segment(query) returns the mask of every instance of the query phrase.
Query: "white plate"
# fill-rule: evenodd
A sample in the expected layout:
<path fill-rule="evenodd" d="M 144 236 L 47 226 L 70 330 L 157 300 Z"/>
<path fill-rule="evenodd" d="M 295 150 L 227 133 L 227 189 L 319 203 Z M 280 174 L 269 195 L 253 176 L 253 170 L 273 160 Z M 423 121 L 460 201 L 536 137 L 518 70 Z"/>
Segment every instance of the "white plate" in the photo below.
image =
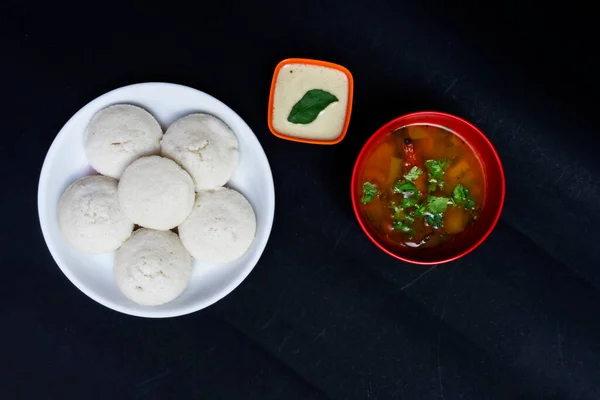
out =
<path fill-rule="evenodd" d="M 235 112 L 218 100 L 202 92 L 188 87 L 165 83 L 142 83 L 116 89 L 97 98 L 78 111 L 65 125 L 58 134 L 47 153 L 41 172 L 38 190 L 38 209 L 41 228 L 47 245 L 55 261 L 70 281 L 90 298 L 111 309 L 131 315 L 157 318 L 183 315 L 205 308 L 227 295 L 245 279 L 258 261 L 267 243 L 274 217 L 274 184 L 269 164 L 263 149 L 250 128 Z M 190 285 L 180 297 L 165 305 L 154 307 L 140 306 L 128 299 L 119 291 L 114 280 L 112 269 L 114 254 L 90 255 L 77 251 L 66 242 L 59 229 L 57 218 L 57 205 L 64 191 L 71 183 L 84 176 L 96 173 L 89 165 L 84 152 L 84 130 L 94 114 L 105 107 L 119 103 L 134 104 L 142 107 L 154 115 L 164 130 L 177 119 L 191 113 L 200 112 L 210 113 L 227 123 L 236 135 L 240 146 L 239 164 L 228 186 L 240 191 L 252 203 L 257 219 L 257 228 L 255 240 L 246 254 L 236 261 L 220 266 L 205 264 L 195 261 Z"/>

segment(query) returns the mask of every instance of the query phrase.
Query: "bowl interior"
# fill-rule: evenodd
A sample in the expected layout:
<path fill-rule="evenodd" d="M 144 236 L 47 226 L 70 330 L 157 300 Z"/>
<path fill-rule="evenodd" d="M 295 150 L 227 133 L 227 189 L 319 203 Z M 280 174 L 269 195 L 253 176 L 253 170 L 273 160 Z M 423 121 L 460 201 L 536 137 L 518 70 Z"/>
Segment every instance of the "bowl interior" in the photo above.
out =
<path fill-rule="evenodd" d="M 226 105 L 204 93 L 184 86 L 162 83 L 145 83 L 124 87 L 110 92 L 92 101 L 75 114 L 60 131 L 47 154 L 40 177 L 38 192 L 38 209 L 41 227 L 47 245 L 58 266 L 77 287 L 94 300 L 112 309 L 132 315 L 148 317 L 168 317 L 186 314 L 203 308 L 215 302 L 233 290 L 250 272 L 257 262 L 265 247 L 271 230 L 274 213 L 274 186 L 271 171 L 263 149 L 248 125 Z M 125 297 L 116 286 L 112 270 L 114 254 L 90 255 L 77 251 L 66 242 L 59 228 L 57 218 L 57 205 L 65 189 L 73 182 L 81 177 L 96 173 L 88 164 L 84 150 L 84 130 L 94 114 L 105 107 L 119 103 L 136 104 L 154 115 L 164 130 L 173 122 L 182 116 L 195 112 L 205 112 L 215 115 L 229 125 L 238 139 L 240 150 L 239 164 L 231 180 L 227 185 L 241 192 L 253 206 L 257 220 L 257 230 L 255 239 L 250 249 L 239 259 L 227 264 L 216 266 L 194 261 L 193 272 L 189 287 L 175 301 L 156 307 L 140 306 Z"/>
<path fill-rule="evenodd" d="M 464 120 L 448 114 L 436 112 L 421 112 L 402 116 L 391 121 L 378 130 L 365 144 L 356 162 L 352 178 L 352 202 L 359 223 L 367 235 L 380 249 L 393 256 L 404 261 L 419 264 L 435 264 L 452 261 L 470 252 L 483 242 L 493 229 L 500 215 L 504 200 L 505 190 L 505 181 L 501 162 L 491 142 L 475 126 Z M 401 248 L 391 247 L 379 238 L 378 234 L 362 212 L 360 205 L 360 198 L 362 194 L 362 183 L 359 179 L 367 157 L 382 138 L 395 129 L 414 124 L 424 124 L 442 127 L 451 131 L 462 139 L 473 150 L 480 161 L 484 172 L 484 202 L 481 212 L 480 217 L 472 227 L 460 235 L 447 246 L 423 249 Z"/>

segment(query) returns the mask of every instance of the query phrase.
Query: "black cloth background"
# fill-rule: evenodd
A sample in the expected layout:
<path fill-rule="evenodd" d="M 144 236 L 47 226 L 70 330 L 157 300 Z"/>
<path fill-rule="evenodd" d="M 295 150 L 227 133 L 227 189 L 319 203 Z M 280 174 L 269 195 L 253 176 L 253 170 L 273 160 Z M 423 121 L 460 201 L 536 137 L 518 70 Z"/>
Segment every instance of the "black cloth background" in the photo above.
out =
<path fill-rule="evenodd" d="M 187 3 L 79 3 L 75 5 L 5 1 L 0 4 L 0 79 L 2 134 L 0 141 L 2 228 L 0 232 L 0 398 L 261 399 L 600 399 L 600 279 L 597 226 L 600 222 L 598 139 L 598 97 L 597 24 L 592 11 L 573 3 L 554 8 L 521 2 L 515 5 L 369 1 L 354 2 L 309 1 L 299 2 Z M 62 125 L 85 103 L 113 88 L 144 81 L 176 82 L 203 90 L 228 104 L 251 126 L 268 155 L 276 183 L 276 217 L 269 244 L 254 271 L 231 295 L 205 310 L 176 319 L 152 320 L 126 316 L 102 307 L 78 291 L 56 267 L 45 245 L 38 225 L 36 203 L 37 181 L 45 153 Z M 507 196 L 503 215 L 492 235 L 480 248 L 459 261 L 427 269 L 399 262 L 377 250 L 363 234 L 352 213 L 349 194 L 350 172 L 361 145 L 378 127 L 394 117 L 417 110 L 438 110 L 452 113 L 474 122 L 494 143 L 505 165 Z M 266 124 L 268 92 L 275 63 L 286 57 L 309 57 L 340 63 L 351 70 L 356 81 L 354 109 L 348 135 L 340 145 L 325 147 L 286 142 L 271 135 Z"/>

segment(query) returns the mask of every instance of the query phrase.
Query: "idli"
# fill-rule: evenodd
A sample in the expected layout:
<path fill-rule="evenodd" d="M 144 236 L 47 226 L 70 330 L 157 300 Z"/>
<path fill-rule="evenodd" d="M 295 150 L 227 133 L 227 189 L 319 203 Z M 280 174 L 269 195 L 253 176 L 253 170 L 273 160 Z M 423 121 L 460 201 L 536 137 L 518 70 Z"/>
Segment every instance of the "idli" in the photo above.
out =
<path fill-rule="evenodd" d="M 66 240 L 74 247 L 81 251 L 96 254 L 108 252 L 115 250 L 130 236 L 134 226 L 132 222 L 128 220 L 119 205 L 118 198 L 117 181 L 111 178 L 99 175 L 85 177 L 70 185 L 61 197 L 58 208 L 58 220 L 59 226 Z"/>
<path fill-rule="evenodd" d="M 141 305 L 156 306 L 171 301 L 180 295 L 188 285 L 192 268 L 191 257 L 182 244 L 177 235 L 169 231 L 157 231 L 143 228 L 135 231 L 131 236 L 116 253 L 113 269 L 117 285 L 123 294 L 133 301 Z"/>
<path fill-rule="evenodd" d="M 161 155 L 172 159 L 179 163 L 191 176 L 195 183 L 196 191 L 215 188 L 222 186 L 230 179 L 237 165 L 239 157 L 239 151 L 237 139 L 231 130 L 223 121 L 211 115 L 198 113 L 189 115 L 174 122 L 167 130 L 161 142 L 162 149 Z"/>
<path fill-rule="evenodd" d="M 243 255 L 249 248 L 253 242 L 256 230 L 256 218 L 252 207 L 245 197 L 236 191 L 228 188 L 219 188 L 214 190 L 202 190 L 197 193 L 193 210 L 187 219 L 179 226 L 178 231 L 183 244 L 193 257 L 203 262 L 220 264 L 235 260 Z"/>
<path fill-rule="evenodd" d="M 118 186 L 118 196 L 121 207 L 125 215 L 133 222 L 143 227 L 159 230 L 170 230 L 184 221 L 192 209 L 195 195 L 193 182 L 189 174 L 176 163 L 170 159 L 158 156 L 141 157 L 134 162 L 124 171 Z"/>
<path fill-rule="evenodd" d="M 160 154 L 160 141 L 162 137 L 162 129 L 154 117 L 149 113 L 141 108 L 132 105 L 118 104 L 106 108 L 97 113 L 87 127 L 85 137 L 85 152 L 89 162 L 94 169 L 104 175 L 119 179 L 127 166 L 138 157 Z"/>

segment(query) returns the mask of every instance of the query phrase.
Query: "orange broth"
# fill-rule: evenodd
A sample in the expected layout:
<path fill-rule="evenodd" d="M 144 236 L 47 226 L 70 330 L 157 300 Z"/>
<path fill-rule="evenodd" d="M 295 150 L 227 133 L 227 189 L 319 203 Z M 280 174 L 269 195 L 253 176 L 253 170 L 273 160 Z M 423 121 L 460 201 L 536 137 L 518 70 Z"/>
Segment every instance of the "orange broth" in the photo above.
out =
<path fill-rule="evenodd" d="M 441 127 L 426 125 L 410 125 L 391 132 L 379 141 L 367 157 L 359 180 L 361 185 L 367 182 L 373 185 L 377 190 L 377 195 L 365 198 L 363 189 L 361 208 L 373 228 L 383 240 L 394 246 L 428 248 L 451 242 L 454 238 L 468 230 L 475 222 L 483 205 L 485 183 L 483 171 L 480 162 L 470 147 L 452 132 Z M 448 199 L 446 209 L 441 213 L 432 212 L 440 209 L 429 202 L 437 202 L 437 206 L 442 206 Z M 442 173 L 436 172 L 432 163 L 443 166 Z M 399 188 L 407 188 L 408 192 L 401 192 Z M 415 177 L 420 169 L 422 174 Z M 418 203 L 411 206 L 412 201 Z"/>

